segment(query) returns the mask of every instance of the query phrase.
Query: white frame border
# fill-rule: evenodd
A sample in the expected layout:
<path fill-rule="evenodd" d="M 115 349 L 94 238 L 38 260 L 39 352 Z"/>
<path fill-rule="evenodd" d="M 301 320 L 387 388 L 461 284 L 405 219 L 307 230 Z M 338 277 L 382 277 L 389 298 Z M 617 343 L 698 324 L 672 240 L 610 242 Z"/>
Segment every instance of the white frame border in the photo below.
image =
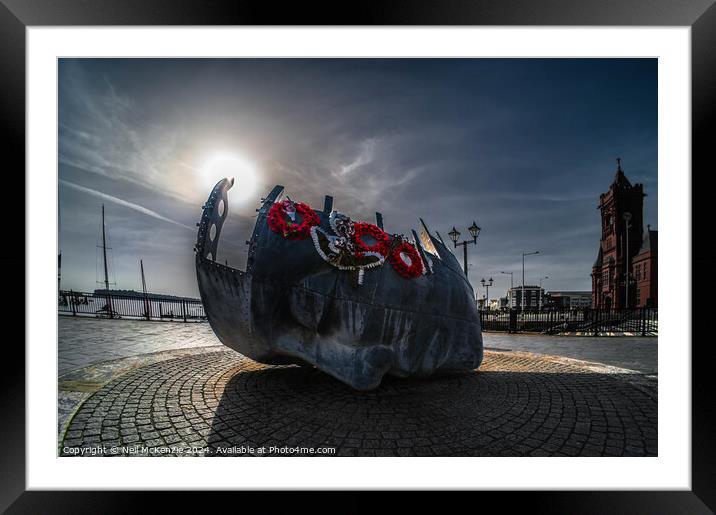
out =
<path fill-rule="evenodd" d="M 571 27 L 299 28 L 173 27 L 27 27 L 27 190 L 30 194 L 26 206 L 27 234 L 26 376 L 27 404 L 27 489 L 314 489 L 654 489 L 691 490 L 691 206 L 691 112 L 690 27 Z M 123 458 L 87 460 L 56 457 L 57 447 L 57 327 L 47 321 L 56 319 L 56 253 L 57 187 L 57 57 L 138 57 L 659 57 L 659 195 L 661 340 L 669 343 L 659 349 L 659 456 L 651 458 L 280 458 L 268 460 L 243 460 Z M 680 281 L 667 281 L 674 277 L 686 278 Z"/>

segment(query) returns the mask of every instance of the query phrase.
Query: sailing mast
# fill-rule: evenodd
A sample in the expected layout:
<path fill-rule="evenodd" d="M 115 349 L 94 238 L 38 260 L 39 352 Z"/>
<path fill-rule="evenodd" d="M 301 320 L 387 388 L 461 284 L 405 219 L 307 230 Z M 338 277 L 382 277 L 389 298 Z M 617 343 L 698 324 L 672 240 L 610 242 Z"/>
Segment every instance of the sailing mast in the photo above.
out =
<path fill-rule="evenodd" d="M 105 289 L 107 297 L 107 312 L 111 319 L 114 317 L 114 312 L 112 308 L 111 299 L 109 287 L 108 272 L 106 237 L 105 215 L 104 204 L 102 204 L 102 247 L 103 251 L 104 273 L 104 277 Z"/>
<path fill-rule="evenodd" d="M 58 197 L 58 231 L 57 235 L 58 253 L 58 294 L 61 290 L 61 259 L 62 255 L 61 246 L 61 207 L 60 202 Z"/>
<path fill-rule="evenodd" d="M 145 277 L 143 266 L 143 262 L 140 258 L 140 264 L 142 284 L 144 298 L 145 308 L 145 315 L 149 321 L 151 315 L 150 310 L 150 306 L 147 293 Z"/>
<path fill-rule="evenodd" d="M 106 244 L 105 214 L 104 205 L 102 203 L 102 245 L 103 253 L 104 271 L 104 275 L 105 291 L 109 292 L 108 267 L 107 261 Z"/>

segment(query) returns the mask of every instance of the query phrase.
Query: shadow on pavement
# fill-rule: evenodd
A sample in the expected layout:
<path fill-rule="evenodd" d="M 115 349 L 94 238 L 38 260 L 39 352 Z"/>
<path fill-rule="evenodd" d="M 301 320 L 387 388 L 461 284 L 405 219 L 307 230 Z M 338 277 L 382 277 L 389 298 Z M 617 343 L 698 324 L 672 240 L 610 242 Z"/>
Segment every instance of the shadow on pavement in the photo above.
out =
<path fill-rule="evenodd" d="M 236 373 L 227 380 L 207 439 L 212 455 L 245 456 L 317 456 L 317 449 L 330 448 L 339 456 L 654 456 L 657 452 L 657 382 L 637 374 L 609 374 L 584 372 L 574 368 L 563 371 L 519 371 L 492 370 L 488 364 L 487 369 L 468 373 L 420 379 L 385 378 L 379 389 L 368 392 L 356 391 L 316 369 L 308 367 L 274 367 Z"/>

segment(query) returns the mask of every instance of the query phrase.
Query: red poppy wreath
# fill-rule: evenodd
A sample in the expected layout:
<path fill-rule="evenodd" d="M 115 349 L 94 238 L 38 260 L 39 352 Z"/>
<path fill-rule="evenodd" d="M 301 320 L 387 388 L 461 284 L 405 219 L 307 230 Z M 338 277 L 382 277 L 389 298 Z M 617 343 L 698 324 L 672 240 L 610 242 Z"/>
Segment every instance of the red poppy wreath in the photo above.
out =
<path fill-rule="evenodd" d="M 380 254 L 385 257 L 387 253 L 387 245 L 390 240 L 390 236 L 376 225 L 365 222 L 354 222 L 354 231 L 353 240 L 356 256 L 362 256 L 367 252 L 372 252 Z M 371 245 L 366 244 L 362 237 L 369 236 L 375 240 L 375 243 Z"/>
<path fill-rule="evenodd" d="M 293 203 L 289 201 L 285 201 L 273 204 L 268 213 L 268 225 L 272 231 L 281 235 L 285 238 L 291 240 L 302 240 L 310 237 L 310 230 L 312 226 L 316 226 L 320 224 L 320 220 L 318 216 L 310 206 L 300 202 Z M 288 211 L 295 207 L 295 211 L 301 218 L 301 223 L 296 223 L 288 218 Z"/>
<path fill-rule="evenodd" d="M 415 247 L 409 243 L 404 241 L 393 248 L 389 256 L 389 260 L 394 269 L 401 277 L 408 278 L 415 278 L 421 275 L 423 270 L 422 261 Z M 411 261 L 408 265 L 403 256 L 407 257 Z"/>

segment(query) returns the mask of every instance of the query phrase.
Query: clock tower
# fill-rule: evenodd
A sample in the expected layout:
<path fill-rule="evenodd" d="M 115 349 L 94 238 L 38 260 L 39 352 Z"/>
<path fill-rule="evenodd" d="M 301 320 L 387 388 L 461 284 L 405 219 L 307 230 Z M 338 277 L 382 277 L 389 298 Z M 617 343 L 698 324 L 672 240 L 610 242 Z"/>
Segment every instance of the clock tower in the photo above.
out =
<path fill-rule="evenodd" d="M 642 247 L 643 229 L 643 185 L 639 183 L 632 185 L 625 175 L 621 167 L 621 161 L 618 157 L 616 173 L 608 191 L 600 195 L 598 208 L 601 214 L 601 237 L 597 258 L 592 269 L 592 307 L 604 309 L 618 309 L 636 306 L 634 279 L 626 272 L 631 270 L 631 263 Z M 627 284 L 631 285 L 627 291 Z"/>

